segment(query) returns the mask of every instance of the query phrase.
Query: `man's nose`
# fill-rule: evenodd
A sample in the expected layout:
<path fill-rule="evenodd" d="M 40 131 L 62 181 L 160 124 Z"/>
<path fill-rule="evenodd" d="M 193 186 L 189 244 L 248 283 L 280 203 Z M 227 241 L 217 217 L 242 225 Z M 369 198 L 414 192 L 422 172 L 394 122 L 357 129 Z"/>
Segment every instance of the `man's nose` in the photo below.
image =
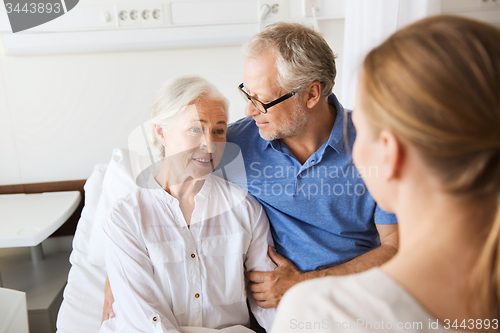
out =
<path fill-rule="evenodd" d="M 245 116 L 250 117 L 258 115 L 260 113 L 261 113 L 254 105 L 254 104 L 249 100 L 246 105 L 245 110 Z"/>

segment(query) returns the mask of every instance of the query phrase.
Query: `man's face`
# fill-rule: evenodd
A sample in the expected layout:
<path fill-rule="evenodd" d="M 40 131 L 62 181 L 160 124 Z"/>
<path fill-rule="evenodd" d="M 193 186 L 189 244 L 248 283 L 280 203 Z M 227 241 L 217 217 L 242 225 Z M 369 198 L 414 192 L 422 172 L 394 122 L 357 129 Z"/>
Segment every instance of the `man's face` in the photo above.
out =
<path fill-rule="evenodd" d="M 301 102 L 301 98 L 295 98 L 295 96 L 269 108 L 267 114 L 263 114 L 255 108 L 251 101 L 248 101 L 245 110 L 245 115 L 249 117 L 252 116 L 259 128 L 259 133 L 263 139 L 268 140 L 280 139 L 292 137 L 300 135 L 308 118 L 305 105 Z M 243 84 L 248 93 L 253 97 L 264 103 L 268 103 L 290 92 L 277 86 L 276 78 L 277 78 L 276 58 L 273 52 L 268 52 L 260 56 L 253 58 L 249 58 L 245 61 Z"/>

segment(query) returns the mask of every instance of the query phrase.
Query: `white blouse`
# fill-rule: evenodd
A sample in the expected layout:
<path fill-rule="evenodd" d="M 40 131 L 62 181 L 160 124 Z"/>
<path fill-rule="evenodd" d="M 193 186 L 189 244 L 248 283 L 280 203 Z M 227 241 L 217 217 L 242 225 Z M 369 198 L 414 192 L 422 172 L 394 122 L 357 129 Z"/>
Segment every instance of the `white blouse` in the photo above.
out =
<path fill-rule="evenodd" d="M 189 229 L 179 207 L 179 202 L 165 191 L 152 179 L 146 188 L 140 188 L 120 201 L 112 210 L 104 225 L 104 230 L 107 236 L 106 253 L 106 264 L 111 287 L 115 300 L 113 307 L 116 316 L 104 322 L 99 332 L 179 332 L 179 326 L 197 326 L 211 328 L 223 328 L 233 325 L 250 323 L 246 302 L 247 298 L 245 272 L 274 270 L 275 265 L 267 255 L 268 245 L 273 245 L 267 217 L 261 205 L 252 197 L 240 188 L 212 174 L 195 197 L 195 205 Z M 260 325 L 269 330 L 276 310 L 259 308 L 249 292 L 248 296 L 251 309 Z"/>

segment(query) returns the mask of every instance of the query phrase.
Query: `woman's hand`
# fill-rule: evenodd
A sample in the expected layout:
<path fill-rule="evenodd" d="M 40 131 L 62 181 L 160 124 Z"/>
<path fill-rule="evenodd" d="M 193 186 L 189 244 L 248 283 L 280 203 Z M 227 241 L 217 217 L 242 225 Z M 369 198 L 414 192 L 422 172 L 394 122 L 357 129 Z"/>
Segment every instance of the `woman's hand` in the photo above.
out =
<path fill-rule="evenodd" d="M 105 295 L 103 309 L 101 324 L 106 320 L 110 318 L 114 318 L 115 316 L 112 305 L 113 305 L 114 299 L 110 286 L 108 277 L 106 280 L 104 293 Z"/>

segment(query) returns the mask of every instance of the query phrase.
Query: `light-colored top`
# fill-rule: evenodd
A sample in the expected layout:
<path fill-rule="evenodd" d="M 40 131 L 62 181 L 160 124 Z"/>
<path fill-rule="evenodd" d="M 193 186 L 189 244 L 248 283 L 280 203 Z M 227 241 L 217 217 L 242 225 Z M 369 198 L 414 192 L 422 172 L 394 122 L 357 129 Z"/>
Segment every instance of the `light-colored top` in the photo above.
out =
<path fill-rule="evenodd" d="M 78 206 L 81 200 L 81 196 L 79 191 L 67 191 L 65 192 L 51 192 L 35 194 L 22 194 L 0 195 L 0 248 L 20 247 L 37 246 L 54 232 L 71 216 Z"/>
<path fill-rule="evenodd" d="M 179 202 L 165 191 L 153 179 L 146 188 L 140 188 L 120 201 L 113 209 L 104 224 L 104 230 L 108 238 L 106 250 L 106 265 L 115 302 L 112 306 L 117 317 L 105 321 L 99 332 L 179 332 L 179 326 L 198 326 L 210 328 L 222 328 L 233 325 L 250 323 L 246 301 L 245 272 L 254 270 L 263 271 L 273 270 L 276 266 L 267 255 L 268 246 L 273 244 L 266 215 L 260 204 L 240 188 L 215 176 L 209 176 L 195 199 L 195 205 L 189 229 L 179 207 Z M 249 293 L 249 300 L 252 311 L 261 326 L 270 328 L 275 313 L 274 309 L 265 310 L 258 307 Z"/>
<path fill-rule="evenodd" d="M 450 332 L 444 329 L 445 322 L 438 322 L 400 285 L 377 267 L 362 273 L 348 276 L 336 277 L 328 277 L 306 281 L 295 286 L 286 293 L 280 302 L 272 328 L 271 333 L 302 332 L 378 332 L 382 331 L 401 332 Z"/>

